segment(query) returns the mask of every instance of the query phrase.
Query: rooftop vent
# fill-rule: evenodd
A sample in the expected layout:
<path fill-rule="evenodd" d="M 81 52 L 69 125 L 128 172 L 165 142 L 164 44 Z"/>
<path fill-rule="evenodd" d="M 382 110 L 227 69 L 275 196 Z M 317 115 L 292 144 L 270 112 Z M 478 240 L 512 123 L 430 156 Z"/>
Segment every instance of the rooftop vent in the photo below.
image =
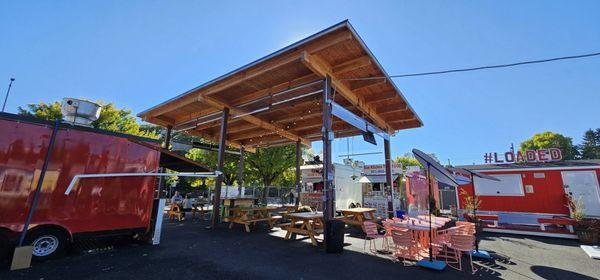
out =
<path fill-rule="evenodd" d="M 99 118 L 102 107 L 95 103 L 89 101 L 72 98 L 63 98 L 61 109 L 62 114 L 65 121 L 70 123 L 82 125 L 87 126 L 91 126 L 91 123 Z"/>

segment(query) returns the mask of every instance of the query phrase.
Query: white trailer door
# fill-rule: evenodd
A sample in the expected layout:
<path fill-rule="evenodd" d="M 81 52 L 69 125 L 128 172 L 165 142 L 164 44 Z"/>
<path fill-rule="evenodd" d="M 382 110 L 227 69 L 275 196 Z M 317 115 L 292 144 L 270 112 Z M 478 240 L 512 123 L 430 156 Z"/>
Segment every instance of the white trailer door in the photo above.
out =
<path fill-rule="evenodd" d="M 600 189 L 597 176 L 595 171 L 563 171 L 562 174 L 563 183 L 565 186 L 565 191 L 569 193 L 573 198 L 581 199 L 583 204 L 585 205 L 586 215 L 591 216 L 600 216 Z"/>

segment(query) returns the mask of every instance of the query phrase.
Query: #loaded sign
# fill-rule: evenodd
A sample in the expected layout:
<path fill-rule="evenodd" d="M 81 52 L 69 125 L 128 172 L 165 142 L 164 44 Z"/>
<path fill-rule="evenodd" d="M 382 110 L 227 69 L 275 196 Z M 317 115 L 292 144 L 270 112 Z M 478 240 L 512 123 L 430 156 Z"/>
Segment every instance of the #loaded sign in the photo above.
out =
<path fill-rule="evenodd" d="M 504 155 L 495 152 L 485 153 L 484 158 L 485 163 L 499 164 L 506 163 L 533 162 L 541 162 L 558 161 L 562 159 L 562 154 L 560 149 L 556 148 L 550 148 L 548 149 L 530 150 L 514 152 L 512 151 L 505 152 Z"/>

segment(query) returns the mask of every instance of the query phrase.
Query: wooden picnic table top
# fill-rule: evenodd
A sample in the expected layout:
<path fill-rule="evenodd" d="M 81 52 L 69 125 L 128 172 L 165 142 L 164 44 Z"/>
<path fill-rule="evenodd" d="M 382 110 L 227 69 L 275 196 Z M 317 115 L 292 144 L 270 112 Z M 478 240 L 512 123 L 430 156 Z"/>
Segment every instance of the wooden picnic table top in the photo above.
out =
<path fill-rule="evenodd" d="M 350 208 L 348 209 L 341 209 L 340 211 L 344 212 L 353 213 L 362 213 L 375 212 L 378 210 L 374 208 Z"/>
<path fill-rule="evenodd" d="M 288 214 L 288 217 L 291 218 L 299 219 L 304 220 L 318 219 L 322 219 L 323 217 L 323 213 L 321 212 L 315 212 L 317 213 L 311 212 L 300 212 L 298 213 L 292 213 Z"/>
<path fill-rule="evenodd" d="M 255 211 L 270 211 L 275 210 L 278 208 L 276 207 L 269 206 L 265 207 L 234 207 L 229 209 L 229 210 L 234 212 Z"/>

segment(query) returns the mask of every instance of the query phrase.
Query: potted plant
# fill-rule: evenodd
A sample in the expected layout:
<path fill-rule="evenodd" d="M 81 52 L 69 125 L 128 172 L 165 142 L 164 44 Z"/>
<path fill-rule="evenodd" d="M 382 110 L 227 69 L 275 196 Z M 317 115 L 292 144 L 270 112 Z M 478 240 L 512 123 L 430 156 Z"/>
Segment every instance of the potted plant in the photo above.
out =
<path fill-rule="evenodd" d="M 568 206 L 570 210 L 571 214 L 571 218 L 576 222 L 575 230 L 579 239 L 581 243 L 586 244 L 596 245 L 600 243 L 599 239 L 600 231 L 600 220 L 585 217 L 585 206 L 581 199 L 582 198 L 575 198 L 569 195 L 567 195 Z"/>
<path fill-rule="evenodd" d="M 481 200 L 477 197 L 469 195 L 464 189 L 461 189 L 461 196 L 465 197 L 464 202 L 464 216 L 466 220 L 475 224 L 476 226 L 477 232 L 482 232 L 483 227 L 483 223 L 474 214 L 475 212 L 481 204 Z"/>

